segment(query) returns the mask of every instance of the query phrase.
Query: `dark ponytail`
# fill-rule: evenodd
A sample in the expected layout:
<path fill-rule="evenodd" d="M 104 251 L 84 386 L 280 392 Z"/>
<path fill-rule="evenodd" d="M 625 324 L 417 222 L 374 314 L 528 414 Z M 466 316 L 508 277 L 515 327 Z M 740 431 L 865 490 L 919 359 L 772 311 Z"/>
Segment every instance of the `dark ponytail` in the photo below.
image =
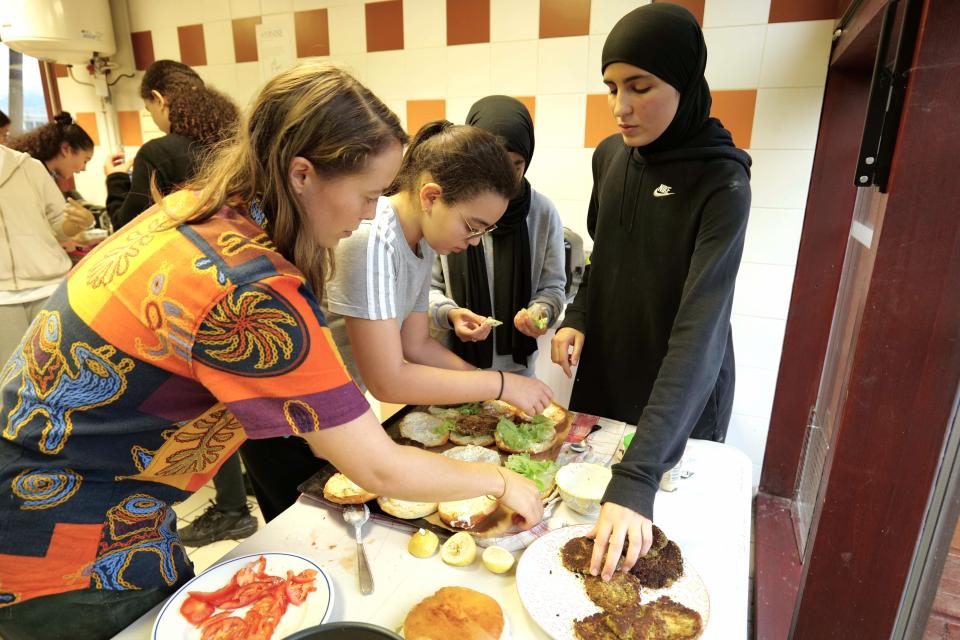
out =
<path fill-rule="evenodd" d="M 52 159 L 58 155 L 65 141 L 74 152 L 92 150 L 94 147 L 94 142 L 84 129 L 75 122 L 69 113 L 61 112 L 55 116 L 54 120 L 12 140 L 7 146 L 12 149 L 27 153 L 36 159 L 45 162 Z"/>
<path fill-rule="evenodd" d="M 509 199 L 516 193 L 517 179 L 506 150 L 494 135 L 479 128 L 467 125 L 455 125 L 445 120 L 437 120 L 426 124 L 419 130 L 406 150 L 398 175 L 388 191 L 388 196 L 403 191 L 417 191 L 422 174 L 429 174 L 429 179 L 443 189 L 442 200 L 448 204 L 469 200 L 482 193 L 490 191 Z"/>

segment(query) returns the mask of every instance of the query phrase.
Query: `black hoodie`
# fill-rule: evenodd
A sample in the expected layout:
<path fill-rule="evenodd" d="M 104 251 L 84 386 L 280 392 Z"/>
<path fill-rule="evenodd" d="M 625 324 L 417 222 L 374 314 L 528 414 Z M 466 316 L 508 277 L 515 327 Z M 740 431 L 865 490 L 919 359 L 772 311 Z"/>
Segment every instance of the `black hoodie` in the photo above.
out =
<path fill-rule="evenodd" d="M 602 141 L 593 157 L 594 188 L 588 214 L 588 229 L 595 242 L 591 262 L 575 301 L 569 306 L 562 326 L 576 328 L 586 336 L 571 400 L 572 409 L 637 424 L 637 432 L 622 462 L 616 465 L 603 500 L 623 505 L 652 520 L 655 494 L 662 474 L 679 462 L 688 436 L 723 441 L 731 413 L 734 383 L 734 366 L 730 316 L 750 205 L 749 155 L 733 146 L 729 134 L 716 119 L 710 119 L 681 148 L 644 155 L 626 146 L 618 133 Z"/>

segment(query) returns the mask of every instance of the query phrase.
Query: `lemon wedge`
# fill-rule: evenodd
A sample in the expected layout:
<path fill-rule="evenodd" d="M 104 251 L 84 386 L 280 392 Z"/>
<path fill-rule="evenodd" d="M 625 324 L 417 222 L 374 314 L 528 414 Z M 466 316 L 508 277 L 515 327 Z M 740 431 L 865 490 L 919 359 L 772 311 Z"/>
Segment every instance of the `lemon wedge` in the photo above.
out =
<path fill-rule="evenodd" d="M 490 571 L 497 574 L 503 574 L 510 570 L 515 561 L 514 556 L 507 550 L 498 546 L 490 546 L 483 551 L 482 558 L 483 565 Z"/>
<path fill-rule="evenodd" d="M 466 566 L 472 564 L 476 557 L 477 553 L 476 544 L 471 535 L 466 532 L 458 532 L 449 538 L 442 546 L 440 552 L 441 559 L 446 563 L 455 566 Z"/>
<path fill-rule="evenodd" d="M 418 558 L 427 558 L 433 555 L 439 544 L 438 536 L 433 532 L 421 528 L 411 536 L 408 545 L 408 550 L 410 554 Z"/>

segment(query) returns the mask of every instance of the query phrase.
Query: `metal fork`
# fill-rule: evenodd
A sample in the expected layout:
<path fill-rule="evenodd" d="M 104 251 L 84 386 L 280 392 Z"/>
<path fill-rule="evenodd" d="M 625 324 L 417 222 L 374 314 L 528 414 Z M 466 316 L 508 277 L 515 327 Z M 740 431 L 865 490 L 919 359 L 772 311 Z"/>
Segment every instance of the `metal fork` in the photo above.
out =
<path fill-rule="evenodd" d="M 365 595 L 371 594 L 374 589 L 374 583 L 365 551 L 361 531 L 363 524 L 367 522 L 370 516 L 370 511 L 366 504 L 350 505 L 343 510 L 343 519 L 354 527 L 357 547 L 358 562 L 359 584 L 361 593 Z"/>

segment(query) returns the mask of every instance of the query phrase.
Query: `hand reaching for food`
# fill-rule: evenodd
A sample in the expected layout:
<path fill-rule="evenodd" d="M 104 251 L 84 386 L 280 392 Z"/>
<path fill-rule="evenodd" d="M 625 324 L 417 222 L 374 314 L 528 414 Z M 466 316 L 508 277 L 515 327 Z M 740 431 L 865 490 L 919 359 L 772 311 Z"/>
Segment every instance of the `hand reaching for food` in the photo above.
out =
<path fill-rule="evenodd" d="M 549 323 L 546 309 L 540 303 L 535 303 L 528 308 L 522 309 L 518 311 L 514 318 L 514 325 L 518 331 L 532 338 L 537 338 L 546 333 Z"/>
<path fill-rule="evenodd" d="M 565 327 L 558 330 L 551 341 L 551 360 L 560 366 L 568 378 L 572 378 L 572 368 L 578 365 L 585 339 L 585 335 L 577 330 L 569 327 Z"/>
<path fill-rule="evenodd" d="M 500 399 L 512 404 L 531 416 L 541 413 L 551 404 L 553 393 L 550 387 L 536 378 L 531 378 L 511 373 L 503 373 L 504 379 L 503 390 Z"/>
<path fill-rule="evenodd" d="M 591 558 L 590 575 L 601 575 L 604 580 L 610 580 L 622 555 L 625 555 L 621 567 L 623 571 L 629 571 L 641 556 L 645 556 L 651 547 L 653 540 L 652 521 L 640 514 L 628 508 L 612 502 L 605 502 L 602 507 L 597 523 L 587 537 L 594 540 L 593 553 Z M 626 543 L 628 552 L 622 554 Z"/>
<path fill-rule="evenodd" d="M 540 490 L 534 482 L 527 478 L 506 468 L 497 469 L 504 478 L 504 492 L 500 500 L 505 505 L 522 517 L 522 522 L 515 522 L 521 529 L 528 529 L 541 521 L 543 517 L 543 502 L 540 496 Z"/>

